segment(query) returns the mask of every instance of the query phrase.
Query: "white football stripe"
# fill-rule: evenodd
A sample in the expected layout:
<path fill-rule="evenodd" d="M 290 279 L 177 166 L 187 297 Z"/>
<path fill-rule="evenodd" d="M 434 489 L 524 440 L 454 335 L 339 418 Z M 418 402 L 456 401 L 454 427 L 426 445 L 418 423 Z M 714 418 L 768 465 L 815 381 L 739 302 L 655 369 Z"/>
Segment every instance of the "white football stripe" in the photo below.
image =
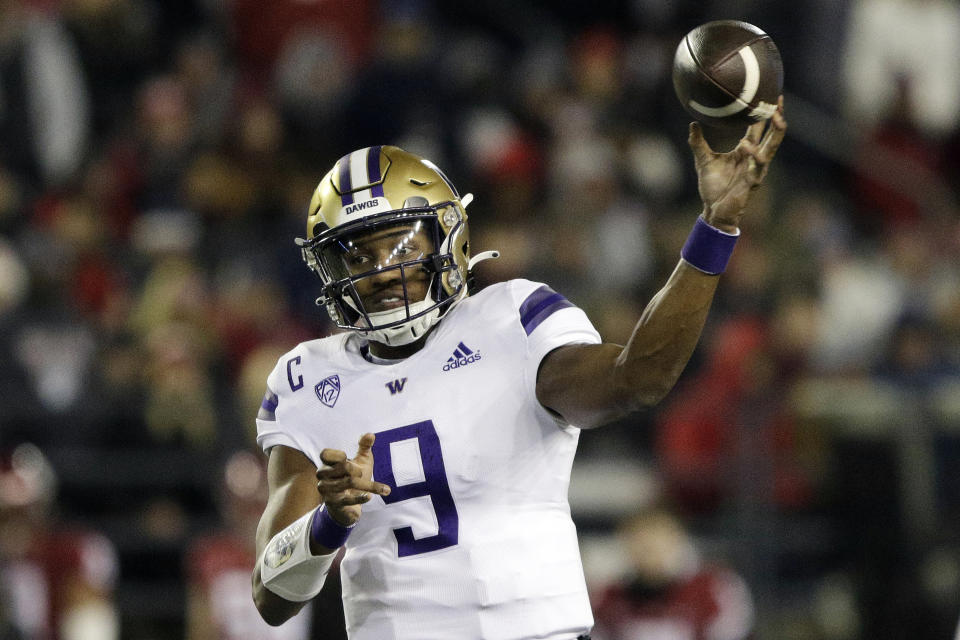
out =
<path fill-rule="evenodd" d="M 760 74 L 759 63 L 750 45 L 741 48 L 738 52 L 742 59 L 745 69 L 744 87 L 739 96 L 739 99 L 748 104 L 754 99 L 759 88 Z"/>
<path fill-rule="evenodd" d="M 709 107 L 701 104 L 691 99 L 687 104 L 694 110 L 707 116 L 721 118 L 736 114 L 749 106 L 749 102 L 755 97 L 759 87 L 760 75 L 759 63 L 750 45 L 741 48 L 738 52 L 743 62 L 745 69 L 744 85 L 739 96 L 730 103 L 722 107 Z"/>

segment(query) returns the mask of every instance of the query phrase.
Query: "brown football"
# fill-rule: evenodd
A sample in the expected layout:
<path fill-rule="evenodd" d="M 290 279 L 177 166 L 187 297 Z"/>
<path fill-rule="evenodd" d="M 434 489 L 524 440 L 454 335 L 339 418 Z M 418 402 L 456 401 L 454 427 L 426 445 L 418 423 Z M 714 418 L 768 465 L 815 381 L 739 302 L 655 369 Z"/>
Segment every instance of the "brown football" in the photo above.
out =
<path fill-rule="evenodd" d="M 741 21 L 721 20 L 706 23 L 695 28 L 684 37 L 676 51 L 673 68 L 673 81 L 676 94 L 686 111 L 697 120 L 705 124 L 723 127 L 744 127 L 772 116 L 783 87 L 783 66 L 779 51 L 770 36 L 756 26 Z"/>

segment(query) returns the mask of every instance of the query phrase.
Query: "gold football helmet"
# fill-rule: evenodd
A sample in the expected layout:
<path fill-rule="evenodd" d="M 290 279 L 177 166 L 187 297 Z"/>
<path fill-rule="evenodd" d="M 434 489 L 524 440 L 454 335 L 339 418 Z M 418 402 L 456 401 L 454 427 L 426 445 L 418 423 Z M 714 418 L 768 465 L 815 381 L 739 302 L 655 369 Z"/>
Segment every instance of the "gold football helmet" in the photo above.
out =
<path fill-rule="evenodd" d="M 340 328 L 356 330 L 374 341 L 390 345 L 405 345 L 419 339 L 458 302 L 468 295 L 467 279 L 473 263 L 497 255 L 495 251 L 481 254 L 471 263 L 466 210 L 472 196 L 461 197 L 444 173 L 430 161 L 394 146 L 374 146 L 351 152 L 340 159 L 318 184 L 309 207 L 306 239 L 296 239 L 308 267 L 322 278 L 324 292 L 316 303 L 325 306 L 332 319 Z M 372 281 L 393 283 L 388 292 L 363 299 L 358 289 L 369 290 Z M 421 283 L 428 278 L 425 297 L 417 295 L 414 281 Z"/>

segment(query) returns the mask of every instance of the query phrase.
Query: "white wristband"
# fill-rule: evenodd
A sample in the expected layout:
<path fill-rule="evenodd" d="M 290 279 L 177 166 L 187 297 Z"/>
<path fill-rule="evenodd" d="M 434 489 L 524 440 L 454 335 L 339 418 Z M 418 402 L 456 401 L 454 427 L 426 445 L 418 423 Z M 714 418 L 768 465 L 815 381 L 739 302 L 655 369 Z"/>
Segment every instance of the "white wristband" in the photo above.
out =
<path fill-rule="evenodd" d="M 313 555 L 310 550 L 310 534 L 312 520 L 318 509 L 313 509 L 274 536 L 267 545 L 260 562 L 261 581 L 268 590 L 289 601 L 302 602 L 313 599 L 321 590 L 336 553 L 321 556 Z"/>

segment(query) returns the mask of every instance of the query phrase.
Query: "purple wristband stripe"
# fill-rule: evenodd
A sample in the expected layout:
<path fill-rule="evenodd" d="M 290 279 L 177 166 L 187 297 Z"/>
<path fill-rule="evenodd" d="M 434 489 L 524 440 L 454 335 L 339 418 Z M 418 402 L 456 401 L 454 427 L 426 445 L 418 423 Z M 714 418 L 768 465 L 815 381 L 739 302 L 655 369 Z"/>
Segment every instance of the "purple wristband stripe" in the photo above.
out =
<path fill-rule="evenodd" d="M 314 514 L 311 524 L 311 538 L 320 545 L 331 550 L 335 550 L 344 545 L 351 532 L 353 531 L 353 527 L 346 527 L 337 522 L 330 516 L 325 507 L 321 506 Z"/>
<path fill-rule="evenodd" d="M 706 223 L 702 218 L 698 217 L 696 222 L 681 251 L 681 257 L 688 263 L 700 271 L 712 275 L 717 275 L 723 273 L 730 259 L 739 236 L 726 233 Z"/>

